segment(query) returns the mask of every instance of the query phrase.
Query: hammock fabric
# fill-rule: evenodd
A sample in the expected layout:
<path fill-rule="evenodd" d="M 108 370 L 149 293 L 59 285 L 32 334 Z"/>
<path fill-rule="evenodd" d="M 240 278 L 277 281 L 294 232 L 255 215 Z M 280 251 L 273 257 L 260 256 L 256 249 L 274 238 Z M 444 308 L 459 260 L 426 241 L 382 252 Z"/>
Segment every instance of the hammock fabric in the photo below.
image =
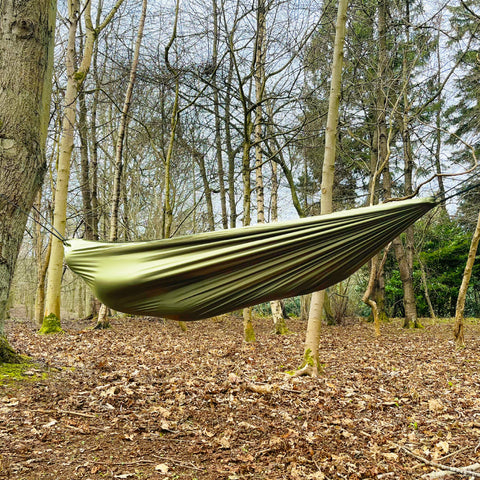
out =
<path fill-rule="evenodd" d="M 66 247 L 66 261 L 71 270 L 83 278 L 99 299 L 110 308 L 126 313 L 156 316 L 188 321 L 210 317 L 267 301 L 305 294 L 328 287 L 348 277 L 403 231 L 437 204 L 433 198 L 401 201 L 286 222 L 211 232 L 162 240 L 127 243 L 105 243 L 76 239 L 68 240 Z"/>

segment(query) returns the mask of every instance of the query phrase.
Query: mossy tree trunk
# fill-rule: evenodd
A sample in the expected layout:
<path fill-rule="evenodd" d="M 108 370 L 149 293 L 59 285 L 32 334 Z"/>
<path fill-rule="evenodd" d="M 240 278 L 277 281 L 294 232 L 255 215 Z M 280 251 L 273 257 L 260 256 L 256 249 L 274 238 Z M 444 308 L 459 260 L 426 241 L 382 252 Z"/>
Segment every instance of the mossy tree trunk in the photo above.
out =
<path fill-rule="evenodd" d="M 456 309 L 454 329 L 454 334 L 456 345 L 460 348 L 465 345 L 464 334 L 464 321 L 463 323 L 466 298 L 468 287 L 472 273 L 473 268 L 480 239 L 480 211 L 479 213 L 477 224 L 472 239 L 466 264 L 457 300 Z"/>
<path fill-rule="evenodd" d="M 124 0 L 118 0 L 102 23 L 96 27 L 93 26 L 91 15 L 91 2 L 87 2 L 82 10 L 79 0 L 70 0 L 68 4 L 69 12 L 69 31 L 66 56 L 66 64 L 67 84 L 65 93 L 60 142 L 60 151 L 57 169 L 57 179 L 55 188 L 54 227 L 61 235 L 65 235 L 68 187 L 69 183 L 71 158 L 74 145 L 74 138 L 76 122 L 76 111 L 77 99 L 81 88 L 89 71 L 94 51 L 94 47 L 100 33 L 111 21 Z M 60 296 L 64 253 L 62 241 L 53 237 L 51 254 L 48 271 L 48 278 L 45 317 L 40 333 L 53 333 L 61 331 L 60 320 L 60 309 L 61 301 Z M 86 36 L 81 57 L 78 68 L 76 70 L 76 36 L 81 14 L 83 14 L 86 28 Z"/>
<path fill-rule="evenodd" d="M 334 165 L 335 163 L 337 134 L 341 88 L 341 80 L 343 64 L 343 53 L 346 24 L 348 0 L 339 0 L 338 5 L 336 24 L 329 103 L 325 136 L 325 151 L 322 172 L 321 195 L 321 214 L 327 214 L 332 212 L 333 206 Z M 303 366 L 297 374 L 315 376 L 319 374 L 321 368 L 319 356 L 319 347 L 321 327 L 321 319 L 324 306 L 325 291 L 320 291 L 312 294 L 305 344 Z"/>
<path fill-rule="evenodd" d="M 19 358 L 8 344 L 4 334 L 6 308 L 17 258 L 22 240 L 27 218 L 25 213 L 30 211 L 36 195 L 42 183 L 45 169 L 45 144 L 48 128 L 53 60 L 53 45 L 55 26 L 56 2 L 52 0 L 25 0 L 21 2 L 13 0 L 3 0 L 0 4 L 0 362 L 17 362 Z"/>

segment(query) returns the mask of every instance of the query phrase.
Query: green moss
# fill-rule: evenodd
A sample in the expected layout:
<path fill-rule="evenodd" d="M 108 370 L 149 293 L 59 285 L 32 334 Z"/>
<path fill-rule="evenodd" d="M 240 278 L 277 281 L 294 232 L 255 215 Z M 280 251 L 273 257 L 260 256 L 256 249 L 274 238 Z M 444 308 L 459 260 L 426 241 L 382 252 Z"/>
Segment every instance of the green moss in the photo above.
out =
<path fill-rule="evenodd" d="M 304 357 L 302 365 L 301 364 L 300 369 L 305 367 L 306 366 L 314 367 L 315 363 L 315 359 L 313 355 L 312 354 L 312 350 L 310 349 L 306 349 L 304 353 Z"/>
<path fill-rule="evenodd" d="M 44 317 L 43 321 L 42 326 L 39 331 L 39 334 L 64 333 L 61 327 L 60 320 L 54 313 L 52 313 L 45 317 Z"/>
<path fill-rule="evenodd" d="M 298 370 L 301 371 L 301 370 L 309 367 L 315 371 L 315 365 L 317 368 L 316 370 L 318 374 L 322 373 L 325 367 L 325 364 L 320 363 L 319 358 L 314 356 L 311 349 L 306 349 L 304 353 L 304 356 L 303 361 L 301 365 Z"/>
<path fill-rule="evenodd" d="M 282 319 L 278 321 L 275 325 L 275 334 L 280 335 L 285 335 L 290 333 L 290 332 L 286 324 L 285 319 L 282 318 Z"/>
<path fill-rule="evenodd" d="M 21 363 L 0 363 L 0 385 L 14 381 L 37 381 L 46 379 L 48 376 L 47 372 L 41 372 L 37 365 L 33 363 L 26 356 L 20 356 L 21 360 Z"/>
<path fill-rule="evenodd" d="M 402 326 L 405 329 L 412 329 L 410 328 L 419 329 L 423 329 L 424 327 L 418 319 L 415 319 L 411 321 L 404 319 L 404 322 Z"/>
<path fill-rule="evenodd" d="M 186 322 L 182 321 L 178 321 L 178 325 L 183 332 L 186 332 L 187 330 L 187 326 Z"/>
<path fill-rule="evenodd" d="M 17 354 L 9 344 L 7 340 L 4 336 L 0 336 L 0 363 L 10 363 L 12 364 L 17 363 L 21 363 L 22 359 L 22 356 Z"/>
<path fill-rule="evenodd" d="M 111 327 L 110 321 L 107 317 L 104 321 L 97 322 L 94 328 L 96 330 L 101 330 L 110 329 Z"/>
<path fill-rule="evenodd" d="M 86 72 L 82 72 L 78 71 L 74 73 L 73 77 L 75 81 L 79 84 L 81 84 L 84 80 L 86 76 Z"/>
<path fill-rule="evenodd" d="M 244 341 L 247 342 L 255 342 L 256 340 L 255 332 L 253 326 L 251 322 L 248 322 L 244 329 Z"/>

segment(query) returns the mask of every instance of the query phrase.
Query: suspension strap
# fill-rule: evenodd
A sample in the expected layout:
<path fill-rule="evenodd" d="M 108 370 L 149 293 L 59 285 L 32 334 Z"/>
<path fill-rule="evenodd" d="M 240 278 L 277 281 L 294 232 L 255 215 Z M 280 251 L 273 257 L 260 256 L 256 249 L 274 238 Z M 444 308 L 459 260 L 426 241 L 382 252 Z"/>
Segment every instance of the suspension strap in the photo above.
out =
<path fill-rule="evenodd" d="M 43 219 L 45 223 L 39 221 L 28 212 L 26 211 L 15 202 L 2 193 L 0 193 L 0 197 L 1 197 L 16 208 L 23 212 L 26 216 L 39 225 L 59 240 L 65 245 L 68 245 L 67 239 L 57 230 L 39 210 L 35 206 L 31 206 L 39 216 Z"/>
<path fill-rule="evenodd" d="M 450 199 L 463 194 L 469 191 L 480 187 L 480 182 L 477 182 L 462 189 L 457 191 L 441 200 L 443 202 L 445 202 Z M 447 192 L 452 190 L 465 183 L 469 181 L 473 178 L 473 176 L 469 178 L 460 182 L 460 184 L 447 190 Z M 438 200 L 438 195 L 437 198 Z"/>

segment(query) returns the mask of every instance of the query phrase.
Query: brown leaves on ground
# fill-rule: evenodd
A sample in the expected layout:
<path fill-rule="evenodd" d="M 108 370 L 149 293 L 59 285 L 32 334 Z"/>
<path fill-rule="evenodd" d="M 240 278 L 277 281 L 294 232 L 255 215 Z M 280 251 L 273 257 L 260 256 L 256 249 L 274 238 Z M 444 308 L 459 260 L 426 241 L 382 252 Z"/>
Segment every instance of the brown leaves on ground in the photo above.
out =
<path fill-rule="evenodd" d="M 405 331 L 396 324 L 385 325 L 383 337 L 375 340 L 371 325 L 363 324 L 324 328 L 320 353 L 326 367 L 321 378 L 292 378 L 283 372 L 295 369 L 301 361 L 305 324 L 291 320 L 288 328 L 297 334 L 276 337 L 268 320 L 256 321 L 257 344 L 243 345 L 240 319 L 192 322 L 183 333 L 175 323 L 140 319 L 115 320 L 111 331 L 79 330 L 78 324 L 68 324 L 64 335 L 38 336 L 30 323 L 10 323 L 9 339 L 14 347 L 44 365 L 49 372 L 47 378 L 4 383 L 0 388 L 0 478 L 21 479 L 196 479 L 200 480 L 281 479 L 416 479 L 435 469 L 408 455 L 407 451 L 441 464 L 460 467 L 476 463 L 480 456 L 480 327 L 469 327 L 468 349 L 456 351 L 447 325 L 431 326 L 425 330 Z"/>

